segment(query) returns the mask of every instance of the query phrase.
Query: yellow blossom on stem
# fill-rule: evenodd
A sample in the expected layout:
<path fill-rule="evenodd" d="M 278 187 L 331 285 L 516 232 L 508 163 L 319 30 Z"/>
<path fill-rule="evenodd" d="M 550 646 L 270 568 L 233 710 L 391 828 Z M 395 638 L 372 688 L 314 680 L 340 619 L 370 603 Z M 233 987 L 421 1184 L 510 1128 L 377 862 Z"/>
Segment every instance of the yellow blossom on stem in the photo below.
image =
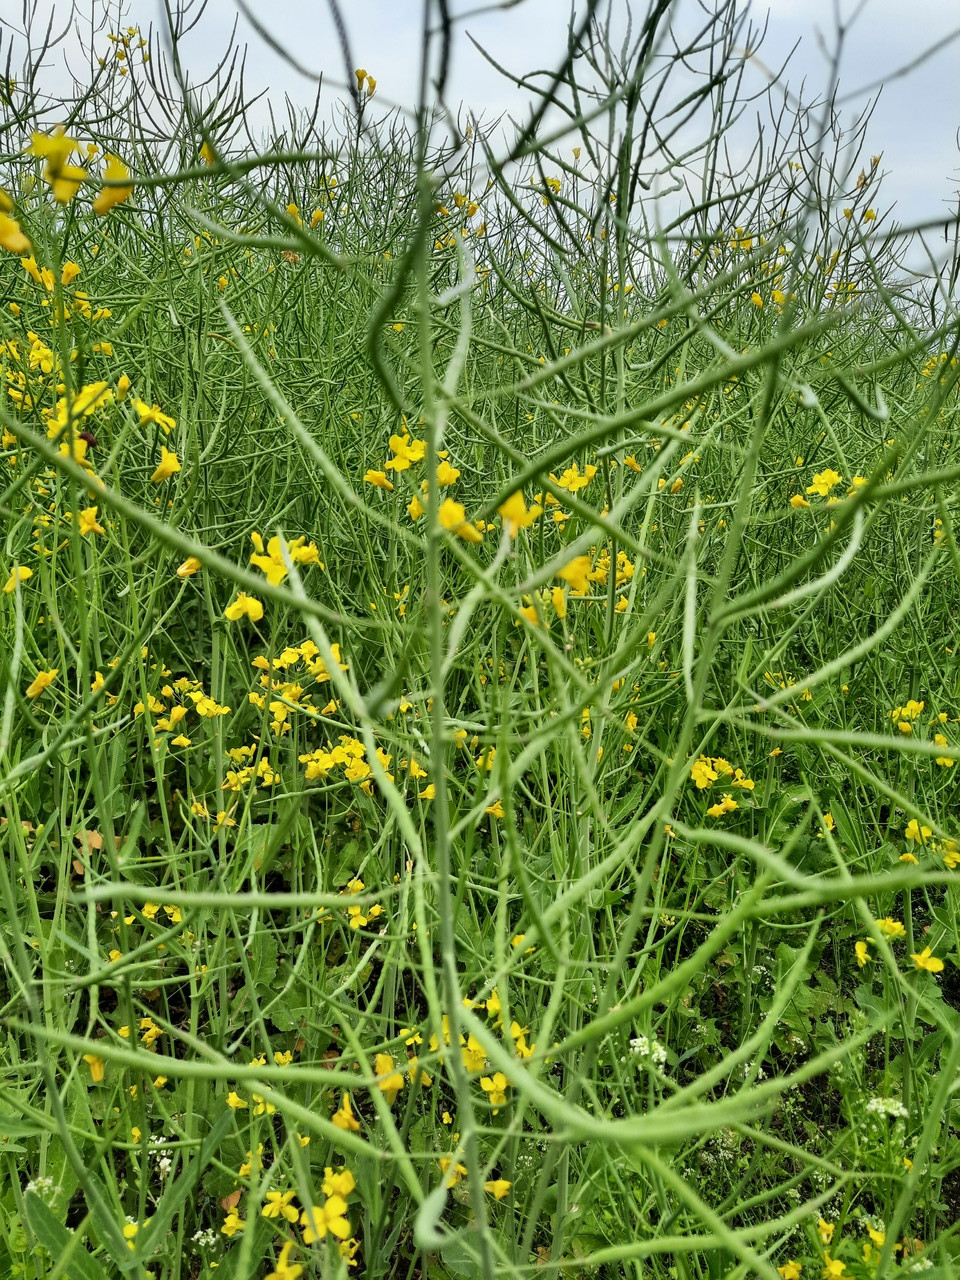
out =
<path fill-rule="evenodd" d="M 731 812 L 739 808 L 738 802 L 732 799 L 731 795 L 728 793 L 723 795 L 722 799 L 707 809 L 707 814 L 713 818 L 717 818 L 728 812 Z"/>
<path fill-rule="evenodd" d="M 341 1105 L 338 1111 L 333 1114 L 331 1118 L 333 1125 L 347 1132 L 359 1132 L 361 1126 L 354 1116 L 349 1093 L 345 1092 L 342 1097 Z"/>
<path fill-rule="evenodd" d="M 580 555 L 558 570 L 555 575 L 567 582 L 576 594 L 585 594 L 588 589 L 591 566 L 590 557 L 586 555 Z"/>
<path fill-rule="evenodd" d="M 234 1208 L 228 1214 L 221 1228 L 221 1233 L 230 1238 L 236 1234 L 244 1231 L 247 1223 L 241 1218 Z"/>
<path fill-rule="evenodd" d="M 824 1266 L 822 1272 L 822 1277 L 826 1280 L 846 1280 L 849 1275 L 845 1268 L 845 1265 L 841 1259 L 832 1259 L 829 1253 L 825 1251 L 824 1256 Z"/>
<path fill-rule="evenodd" d="M 917 970 L 938 973 L 942 972 L 944 968 L 944 962 L 940 959 L 932 955 L 931 949 L 928 945 L 921 953 L 910 955 Z"/>
<path fill-rule="evenodd" d="M 85 537 L 88 534 L 105 534 L 105 529 L 97 522 L 98 506 L 93 506 L 80 511 L 78 519 L 78 527 L 80 535 Z"/>
<path fill-rule="evenodd" d="M 91 1054 L 83 1055 L 83 1061 L 87 1063 L 90 1069 L 92 1083 L 99 1083 L 103 1081 L 105 1072 L 105 1063 L 103 1059 L 96 1055 Z"/>
<path fill-rule="evenodd" d="M 806 490 L 807 494 L 815 494 L 826 497 L 835 486 L 842 482 L 842 476 L 830 467 L 814 475 L 813 480 Z"/>
<path fill-rule="evenodd" d="M 161 446 L 161 459 L 151 478 L 151 482 L 158 483 L 181 471 L 181 464 L 175 452 L 168 450 L 165 446 Z"/>
<path fill-rule="evenodd" d="M 149 406 L 143 401 L 135 397 L 131 402 L 138 415 L 140 425 L 146 425 L 150 423 L 155 423 L 160 426 L 167 436 L 176 426 L 176 420 L 168 415 L 164 414 L 156 404 Z"/>
<path fill-rule="evenodd" d="M 271 1190 L 266 1193 L 266 1202 L 261 1210 L 261 1216 L 268 1219 L 281 1217 L 292 1223 L 296 1222 L 299 1216 L 299 1212 L 292 1204 L 296 1194 L 294 1190 L 282 1192 L 278 1190 Z"/>
<path fill-rule="evenodd" d="M 23 233 L 17 220 L 13 219 L 5 212 L 0 212 L 0 246 L 8 251 L 19 255 L 32 253 L 32 244 L 28 237 Z"/>
<path fill-rule="evenodd" d="M 58 674 L 59 669 L 55 668 L 48 671 L 40 671 L 25 691 L 25 696 L 29 699 L 33 699 L 37 697 L 50 687 Z"/>
<path fill-rule="evenodd" d="M 3 588 L 3 593 L 8 594 L 12 594 L 20 583 L 28 580 L 33 576 L 34 570 L 26 566 L 16 566 L 11 572 L 9 577 Z"/>
<path fill-rule="evenodd" d="M 698 789 L 707 789 L 718 777 L 718 773 L 712 765 L 709 757 L 701 756 L 691 766 L 690 778 Z"/>
<path fill-rule="evenodd" d="M 328 1197 L 336 1195 L 345 1199 L 356 1187 L 355 1178 L 351 1171 L 342 1166 L 338 1168 L 327 1166 L 324 1170 L 324 1176 L 322 1187 L 324 1195 Z"/>
<path fill-rule="evenodd" d="M 876 925 L 885 936 L 892 938 L 899 938 L 906 936 L 906 928 L 902 923 L 890 917 L 875 920 Z"/>
<path fill-rule="evenodd" d="M 289 1258 L 294 1246 L 294 1241 L 286 1241 L 282 1247 L 277 1260 L 276 1269 L 266 1275 L 265 1280 L 298 1280 L 304 1269 L 300 1263 L 290 1263 Z M 289 1221 L 295 1221 L 295 1217 Z"/>
<path fill-rule="evenodd" d="M 502 1179 L 498 1179 L 484 1182 L 484 1190 L 493 1195 L 498 1200 L 502 1200 L 508 1193 L 512 1185 L 512 1182 Z"/>
<path fill-rule="evenodd" d="M 348 1208 L 345 1200 L 339 1195 L 328 1196 L 324 1206 L 314 1206 L 303 1211 L 300 1216 L 304 1242 L 309 1245 L 325 1237 L 329 1233 L 341 1240 L 346 1239 L 350 1233 L 350 1227 L 346 1215 Z"/>
<path fill-rule="evenodd" d="M 521 529 L 530 527 L 533 523 L 542 513 L 542 506 L 535 504 L 528 508 L 525 501 L 522 491 L 518 490 L 508 498 L 497 509 L 503 521 L 505 531 L 511 538 L 515 538 Z"/>
<path fill-rule="evenodd" d="M 245 616 L 254 622 L 260 621 L 264 614 L 263 604 L 257 599 L 241 591 L 234 602 L 225 608 L 224 615 L 229 621 L 238 621 Z"/>
<path fill-rule="evenodd" d="M 916 819 L 912 819 L 908 824 L 904 832 L 905 838 L 921 844 L 925 844 L 932 834 L 931 828 L 925 825 L 920 824 Z"/>
<path fill-rule="evenodd" d="M 123 182 L 131 176 L 126 166 L 116 155 L 108 154 L 103 177 L 106 183 L 123 183 L 123 185 L 104 186 L 94 200 L 92 207 L 95 215 L 101 216 L 106 214 L 117 205 L 127 200 L 133 191 L 133 185 Z"/>
<path fill-rule="evenodd" d="M 176 571 L 177 576 L 183 580 L 197 573 L 202 566 L 202 562 L 196 556 L 189 556 L 186 560 L 179 565 Z"/>
<path fill-rule="evenodd" d="M 440 506 L 438 512 L 439 523 L 444 529 L 457 535 L 466 541 L 476 544 L 482 542 L 482 534 L 467 520 L 464 505 L 448 497 Z"/>
<path fill-rule="evenodd" d="M 377 1086 L 384 1094 L 389 1105 L 393 1104 L 398 1092 L 404 1087 L 404 1080 L 401 1074 L 395 1070 L 394 1059 L 388 1054 L 376 1054 L 374 1067 L 377 1078 Z"/>
<path fill-rule="evenodd" d="M 506 1102 L 506 1089 L 510 1086 L 506 1076 L 501 1072 L 497 1072 L 491 1077 L 481 1076 L 480 1085 L 484 1092 L 488 1094 L 489 1101 L 493 1108 L 493 1115 L 498 1114 L 498 1108 Z"/>

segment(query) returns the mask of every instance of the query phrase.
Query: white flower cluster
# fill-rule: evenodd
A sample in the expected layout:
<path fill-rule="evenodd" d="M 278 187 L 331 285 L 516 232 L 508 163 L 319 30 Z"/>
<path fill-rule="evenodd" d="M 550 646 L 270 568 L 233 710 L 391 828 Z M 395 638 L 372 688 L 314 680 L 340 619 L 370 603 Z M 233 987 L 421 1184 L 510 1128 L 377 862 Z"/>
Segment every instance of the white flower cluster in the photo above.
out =
<path fill-rule="evenodd" d="M 909 1113 L 900 1101 L 894 1098 L 874 1097 L 866 1103 L 866 1113 L 883 1114 L 896 1118 L 907 1118 Z"/>
<path fill-rule="evenodd" d="M 218 1235 L 213 1228 L 196 1230 L 191 1240 L 202 1248 L 213 1248 L 218 1242 Z"/>
<path fill-rule="evenodd" d="M 631 1054 L 643 1058 L 650 1058 L 652 1063 L 656 1068 L 661 1069 L 665 1066 L 667 1059 L 667 1052 L 664 1046 L 657 1040 L 650 1040 L 646 1035 L 641 1035 L 630 1040 L 630 1046 Z"/>
<path fill-rule="evenodd" d="M 33 1192 L 43 1198 L 53 1191 L 53 1180 L 49 1177 L 41 1177 L 34 1180 L 28 1181 L 24 1189 L 27 1192 Z"/>

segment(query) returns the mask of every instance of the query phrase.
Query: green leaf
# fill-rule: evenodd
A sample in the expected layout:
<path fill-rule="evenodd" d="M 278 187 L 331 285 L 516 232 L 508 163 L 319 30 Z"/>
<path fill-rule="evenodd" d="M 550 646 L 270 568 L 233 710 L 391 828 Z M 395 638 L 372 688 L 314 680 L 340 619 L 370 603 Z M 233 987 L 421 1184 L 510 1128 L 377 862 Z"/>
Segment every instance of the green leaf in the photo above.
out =
<path fill-rule="evenodd" d="M 13 1137 L 23 1137 L 34 1136 L 43 1132 L 43 1127 L 35 1122 L 13 1115 L 5 1113 L 0 1113 L 0 1141 Z M 3 1150 L 11 1150 L 9 1146 L 4 1145 Z"/>
<path fill-rule="evenodd" d="M 81 1237 L 61 1224 L 44 1202 L 35 1192 L 27 1190 L 24 1198 L 25 1214 L 29 1228 L 40 1244 L 58 1265 L 62 1274 L 68 1274 L 81 1280 L 111 1280 L 110 1276 L 87 1251 L 83 1244 Z M 69 1270 L 63 1265 L 69 1260 Z"/>

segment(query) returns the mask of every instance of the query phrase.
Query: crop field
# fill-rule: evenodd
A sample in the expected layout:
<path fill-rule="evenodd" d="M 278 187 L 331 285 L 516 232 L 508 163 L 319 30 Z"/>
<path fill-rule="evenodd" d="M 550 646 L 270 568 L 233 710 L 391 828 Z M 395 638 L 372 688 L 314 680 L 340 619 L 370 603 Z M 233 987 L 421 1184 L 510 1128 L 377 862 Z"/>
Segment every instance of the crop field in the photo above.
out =
<path fill-rule="evenodd" d="M 181 6 L 155 35 L 122 23 L 65 34 L 76 80 L 55 102 L 41 88 L 58 37 L 39 29 L 0 79 L 0 1014 L 0 1278 L 192 1280 L 584 1278 L 646 1280 L 954 1280 L 960 1272 L 960 334 L 956 214 L 921 232 L 896 225 L 868 113 L 844 126 L 828 95 L 789 107 L 747 95 L 741 77 L 752 30 L 735 0 L 704 7 L 687 46 L 670 41 L 671 3 L 636 4 L 625 40 L 613 5 L 582 5 L 564 66 L 529 80 L 535 115 L 495 126 L 444 107 L 445 5 L 426 6 L 424 100 L 415 116 L 389 108 L 385 72 L 334 49 L 321 111 L 274 105 L 274 128 L 255 135 L 236 50 L 205 83 L 190 82 L 177 51 L 195 10 Z M 738 162 L 723 140 L 740 116 L 772 115 Z M 922 239 L 932 255 L 926 272 L 904 267 Z"/>

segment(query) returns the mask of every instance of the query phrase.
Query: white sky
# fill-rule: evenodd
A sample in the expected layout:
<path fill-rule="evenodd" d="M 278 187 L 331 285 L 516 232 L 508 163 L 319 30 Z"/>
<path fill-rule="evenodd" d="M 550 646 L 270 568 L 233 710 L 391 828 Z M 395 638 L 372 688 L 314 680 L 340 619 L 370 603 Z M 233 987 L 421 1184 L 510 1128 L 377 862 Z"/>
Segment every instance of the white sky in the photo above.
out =
<path fill-rule="evenodd" d="M 954 0 L 867 0 L 846 36 L 841 67 L 841 92 L 849 98 L 841 113 L 849 121 L 867 100 L 866 88 L 883 81 L 883 89 L 867 135 L 867 154 L 883 153 L 885 203 L 896 200 L 896 215 L 903 222 L 942 216 L 960 188 L 960 41 L 947 42 L 948 34 L 960 30 L 960 5 Z M 449 0 L 452 14 L 465 20 L 458 23 L 447 99 L 452 107 L 463 101 L 473 112 L 490 119 L 506 111 L 521 119 L 528 96 L 500 77 L 469 43 L 468 33 L 515 74 L 556 66 L 565 46 L 569 8 L 567 0 L 494 0 Z M 339 0 L 348 28 L 353 62 L 378 78 L 378 101 L 410 107 L 416 99 L 423 0 Z M 821 37 L 833 48 L 836 6 L 846 22 L 857 6 L 848 0 L 751 0 L 750 15 L 760 24 L 769 12 L 768 32 L 745 86 L 757 90 L 765 84 L 763 65 L 777 68 L 796 41 L 801 43 L 780 84 L 795 90 L 803 83 L 808 101 L 826 88 L 830 70 Z M 248 91 L 265 89 L 282 114 L 283 94 L 304 105 L 312 99 L 315 84 L 291 68 L 262 41 L 231 0 L 208 0 L 204 15 L 182 46 L 181 58 L 197 79 L 213 64 L 237 18 L 239 42 L 249 44 L 246 72 Z M 326 0 L 248 0 L 250 10 L 299 61 L 324 77 L 325 99 L 331 102 L 343 93 L 344 67 Z M 161 0 L 126 0 L 122 23 L 163 26 Z M 615 13 L 630 9 L 637 19 L 647 11 L 647 0 L 613 0 Z M 77 0 L 77 10 L 87 18 L 104 11 L 104 0 Z M 921 67 L 899 78 L 897 72 L 932 47 L 936 51 Z M 14 0 L 0 0 L 0 28 L 13 21 Z M 698 11 L 695 0 L 677 0 L 681 21 Z M 63 0 L 41 0 L 40 11 L 54 7 L 61 18 L 69 11 Z"/>

